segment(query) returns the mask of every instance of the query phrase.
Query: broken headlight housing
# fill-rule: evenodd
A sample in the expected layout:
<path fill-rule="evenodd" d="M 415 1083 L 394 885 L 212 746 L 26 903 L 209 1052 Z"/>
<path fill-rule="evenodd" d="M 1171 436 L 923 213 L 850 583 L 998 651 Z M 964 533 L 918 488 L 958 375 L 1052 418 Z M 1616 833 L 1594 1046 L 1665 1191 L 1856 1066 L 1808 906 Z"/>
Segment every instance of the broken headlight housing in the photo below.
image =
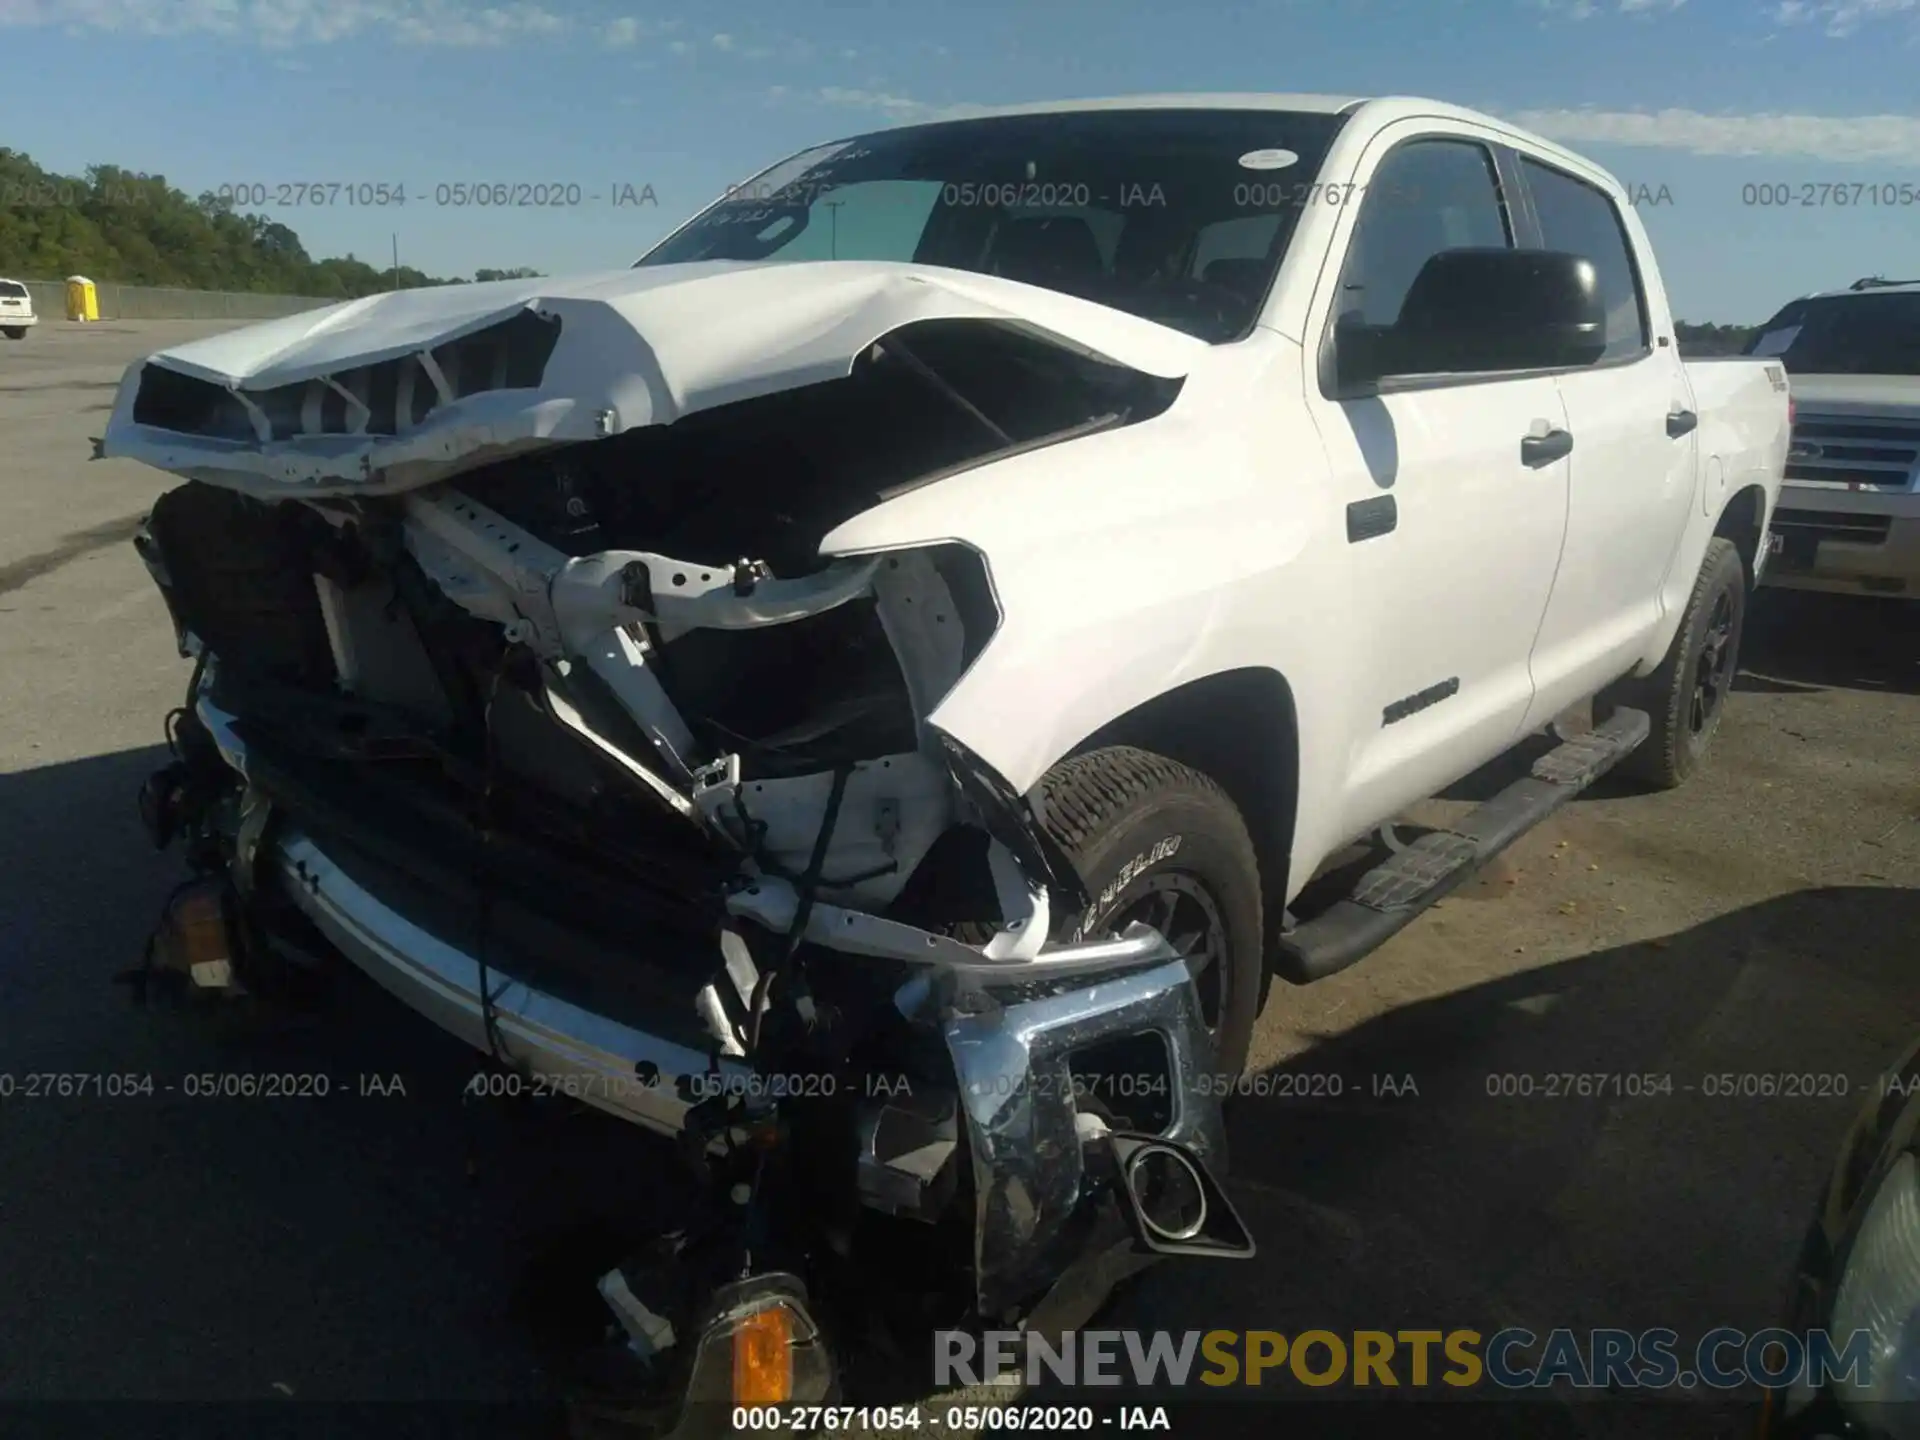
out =
<path fill-rule="evenodd" d="M 1920 1435 L 1920 1045 L 1882 1076 L 1848 1133 L 1808 1231 L 1796 1269 L 1794 1300 L 1782 1328 L 1802 1338 L 1804 1362 L 1790 1381 L 1767 1393 L 1759 1434 L 1770 1440 L 1916 1440 Z"/>
<path fill-rule="evenodd" d="M 1873 1192 L 1845 1260 L 1828 1329 L 1835 1345 L 1844 1349 L 1856 1331 L 1870 1337 L 1864 1365 L 1833 1381 L 1836 1395 L 1847 1415 L 1896 1440 L 1920 1440 L 1920 1160 L 1910 1151 L 1899 1156 Z"/>

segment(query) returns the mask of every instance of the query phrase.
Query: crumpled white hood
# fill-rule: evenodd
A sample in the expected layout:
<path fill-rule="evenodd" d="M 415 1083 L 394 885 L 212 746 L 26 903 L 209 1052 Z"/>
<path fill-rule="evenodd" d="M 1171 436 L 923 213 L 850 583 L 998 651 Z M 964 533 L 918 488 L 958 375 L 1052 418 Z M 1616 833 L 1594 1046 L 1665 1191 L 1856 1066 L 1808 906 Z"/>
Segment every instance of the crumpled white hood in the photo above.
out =
<path fill-rule="evenodd" d="M 1096 304 L 1017 282 L 932 266 L 847 261 L 796 263 L 708 263 L 627 269 L 564 280 L 541 278 L 386 293 L 262 323 L 159 352 L 127 371 L 100 451 L 257 494 L 390 493 L 425 485 L 518 451 L 597 438 L 733 402 L 844 376 L 868 346 L 901 326 L 925 320 L 974 319 L 1010 324 L 1095 357 L 1165 379 L 1184 377 L 1210 347 L 1196 337 Z M 527 309 L 560 322 L 560 335 L 538 388 L 490 389 L 442 404 L 398 434 L 313 434 L 264 442 L 185 434 L 135 422 L 134 405 L 144 367 L 150 363 L 248 396 L 427 350 L 500 323 Z"/>

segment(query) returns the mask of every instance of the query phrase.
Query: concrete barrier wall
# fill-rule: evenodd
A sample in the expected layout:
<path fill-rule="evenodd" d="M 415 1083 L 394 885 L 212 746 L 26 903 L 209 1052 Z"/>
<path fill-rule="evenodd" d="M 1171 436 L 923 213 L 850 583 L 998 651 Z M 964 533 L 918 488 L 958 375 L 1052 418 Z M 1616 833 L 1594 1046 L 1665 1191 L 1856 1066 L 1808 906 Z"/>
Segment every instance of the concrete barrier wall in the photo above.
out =
<path fill-rule="evenodd" d="M 334 302 L 312 297 L 125 285 L 113 282 L 95 282 L 100 319 L 233 319 L 239 321 L 276 318 L 305 311 Z M 66 288 L 63 282 L 25 281 L 41 323 L 63 321 L 66 313 Z"/>

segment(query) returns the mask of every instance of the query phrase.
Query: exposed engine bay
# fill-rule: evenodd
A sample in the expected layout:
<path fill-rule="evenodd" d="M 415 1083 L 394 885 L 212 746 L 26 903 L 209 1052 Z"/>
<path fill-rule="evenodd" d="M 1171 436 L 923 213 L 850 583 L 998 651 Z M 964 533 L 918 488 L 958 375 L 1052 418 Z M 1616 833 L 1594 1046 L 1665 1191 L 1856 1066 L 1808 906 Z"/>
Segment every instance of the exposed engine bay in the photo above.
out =
<path fill-rule="evenodd" d="M 491 785 L 509 824 L 592 852 L 595 864 L 659 867 L 684 891 L 688 855 L 778 883 L 799 881 L 830 811 L 834 822 L 807 889 L 826 902 L 939 928 L 1020 926 L 987 953 L 1030 959 L 1047 938 L 1045 880 L 1062 881 L 1030 835 L 992 841 L 965 801 L 925 717 L 991 637 L 999 617 L 985 561 L 962 544 L 823 560 L 818 542 L 834 526 L 896 493 L 1009 452 L 1136 420 L 1165 404 L 1165 386 L 997 327 L 938 321 L 876 344 L 846 379 L 760 398 L 595 442 L 508 459 L 400 496 L 269 502 L 198 482 L 164 496 L 150 522 L 151 546 L 186 632 L 216 658 L 218 684 L 255 726 L 277 704 L 280 739 L 329 760 L 376 760 L 450 796 Z M 734 912 L 784 930 L 777 887 L 735 902 Z"/>
<path fill-rule="evenodd" d="M 892 496 L 1010 454 L 1153 417 L 1179 386 L 1001 325 L 956 319 L 911 325 L 866 348 L 846 376 L 587 441 L 489 456 L 445 479 L 392 492 L 264 495 L 214 474 L 165 493 L 137 542 L 198 665 L 169 766 L 142 799 L 158 840 L 181 834 L 233 938 L 229 954 L 188 965 L 200 986 L 265 989 L 332 945 L 392 991 L 510 1066 L 568 1077 L 583 1100 L 668 1133 L 727 1203 L 620 1283 L 635 1292 L 727 1280 L 746 1233 L 801 1273 L 874 1274 L 875 1256 L 908 1246 L 921 1299 L 944 1322 L 1017 1314 L 1076 1292 L 1146 1231 L 1128 1225 L 1106 1136 L 1220 1152 L 1217 1103 L 1197 1097 L 1207 1038 L 1187 969 L 1162 935 L 1137 921 L 1115 936 L 1072 933 L 1088 899 L 1033 806 L 927 720 L 994 634 L 1001 617 L 986 559 L 961 541 L 867 554 L 822 555 L 822 536 Z M 324 436 L 407 411 L 388 361 L 251 407 L 268 432 Z M 245 445 L 210 383 L 156 370 L 132 396 L 136 422 Z M 1083 1077 L 1115 1064 L 1163 1075 L 1123 1114 L 1091 1097 Z M 439 373 L 488 374 L 472 357 Z"/>

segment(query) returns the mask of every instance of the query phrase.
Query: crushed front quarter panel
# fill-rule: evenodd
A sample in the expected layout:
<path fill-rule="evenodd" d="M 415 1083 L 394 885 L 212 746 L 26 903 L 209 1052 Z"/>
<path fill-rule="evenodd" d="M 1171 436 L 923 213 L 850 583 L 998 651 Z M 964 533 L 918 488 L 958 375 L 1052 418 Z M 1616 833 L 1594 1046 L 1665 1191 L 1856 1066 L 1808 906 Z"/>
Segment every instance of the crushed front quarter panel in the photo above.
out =
<path fill-rule="evenodd" d="M 738 758 L 696 742 L 677 699 L 666 691 L 653 648 L 687 632 L 783 625 L 869 596 L 899 662 L 923 753 L 881 752 L 863 768 L 828 849 L 807 937 L 840 949 L 994 970 L 1031 963 L 1047 940 L 1050 875 L 1013 863 L 1002 836 L 990 848 L 1005 928 L 979 948 L 951 943 L 862 911 L 886 905 L 938 836 L 969 811 L 926 721 L 976 657 L 964 650 L 955 600 L 935 564 L 905 546 L 880 556 L 828 557 L 817 571 L 782 579 L 756 561 L 706 565 L 628 547 L 572 556 L 443 481 L 532 446 L 592 441 L 739 401 L 843 378 L 876 342 L 920 321 L 953 320 L 1005 328 L 1152 381 L 1184 379 L 1211 351 L 1204 341 L 1106 307 L 1016 282 L 920 265 L 841 262 L 647 267 L 562 282 L 539 280 L 394 293 L 240 330 L 162 353 L 127 373 L 103 449 L 265 501 L 306 501 L 336 520 L 358 499 L 399 493 L 404 545 L 438 591 L 540 660 L 551 712 L 682 816 L 743 850 L 744 874 L 761 885 L 734 897 L 734 912 L 781 932 L 798 917 L 773 914 L 804 866 L 832 786 L 829 771 L 741 784 Z M 643 735 L 651 754 L 629 755 L 569 692 L 584 665 Z M 1139 959 L 1121 947 L 1052 957 L 1049 972 L 1126 968 Z M 760 811 L 745 834 L 734 834 L 740 810 Z M 1083 456 L 1091 435 L 1058 442 Z"/>
<path fill-rule="evenodd" d="M 1094 303 L 1016 282 L 935 267 L 883 262 L 710 263 L 619 270 L 565 281 L 543 279 L 396 291 L 244 328 L 158 353 L 128 369 L 99 455 L 127 458 L 266 498 L 388 494 L 424 486 L 528 450 L 601 438 L 730 403 L 846 376 L 859 355 L 888 333 L 922 321 L 968 319 L 1015 327 L 1087 355 L 1163 379 L 1182 378 L 1209 347 L 1189 335 Z M 436 365 L 435 353 L 527 312 L 559 325 L 536 383 L 506 388 L 504 368 L 468 394 Z M 252 434 L 190 433 L 135 419 L 140 394 L 158 369 L 217 389 L 247 413 Z M 391 362 L 405 364 L 408 391 L 436 397 L 423 415 L 395 415 L 392 433 L 375 433 L 362 396 L 339 380 Z M 260 397 L 304 386 L 298 427 L 271 424 L 261 413 Z M 343 417 L 337 429 L 318 418 L 338 395 Z"/>

